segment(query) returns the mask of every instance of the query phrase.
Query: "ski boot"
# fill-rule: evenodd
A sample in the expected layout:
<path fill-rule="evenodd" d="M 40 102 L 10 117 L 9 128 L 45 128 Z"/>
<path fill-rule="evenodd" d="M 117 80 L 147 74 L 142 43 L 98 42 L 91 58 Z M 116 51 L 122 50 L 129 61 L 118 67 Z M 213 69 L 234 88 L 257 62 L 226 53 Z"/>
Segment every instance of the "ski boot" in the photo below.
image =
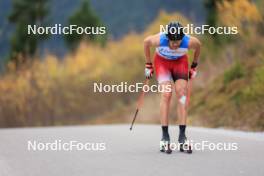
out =
<path fill-rule="evenodd" d="M 168 153 L 166 154 L 171 154 L 172 152 L 171 148 L 170 147 L 170 139 L 166 139 L 162 138 L 160 142 L 160 151 L 163 152 Z"/>
<path fill-rule="evenodd" d="M 192 147 L 190 143 L 187 139 L 185 135 L 179 135 L 179 137 L 178 141 L 180 145 L 179 144 L 180 150 L 180 152 L 187 152 L 189 154 L 193 153 L 192 152 Z"/>

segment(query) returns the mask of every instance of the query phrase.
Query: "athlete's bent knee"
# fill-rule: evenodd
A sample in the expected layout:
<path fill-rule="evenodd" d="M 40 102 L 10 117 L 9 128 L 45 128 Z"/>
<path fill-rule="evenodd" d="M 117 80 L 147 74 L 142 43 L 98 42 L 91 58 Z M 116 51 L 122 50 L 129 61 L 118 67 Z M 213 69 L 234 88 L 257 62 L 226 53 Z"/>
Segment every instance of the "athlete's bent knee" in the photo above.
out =
<path fill-rule="evenodd" d="M 186 93 L 185 89 L 183 88 L 182 88 L 178 90 L 177 93 L 178 100 L 180 104 L 185 105 L 187 100 Z"/>
<path fill-rule="evenodd" d="M 186 95 L 183 95 L 178 98 L 179 103 L 181 103 L 183 105 L 187 104 L 186 103 L 187 99 Z"/>

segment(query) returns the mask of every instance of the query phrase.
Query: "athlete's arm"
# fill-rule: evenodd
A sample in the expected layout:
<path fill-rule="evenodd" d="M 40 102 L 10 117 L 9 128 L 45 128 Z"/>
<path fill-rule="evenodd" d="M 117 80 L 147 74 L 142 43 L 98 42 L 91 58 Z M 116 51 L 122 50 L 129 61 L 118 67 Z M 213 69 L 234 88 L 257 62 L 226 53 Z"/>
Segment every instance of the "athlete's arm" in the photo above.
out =
<path fill-rule="evenodd" d="M 189 48 L 189 49 L 193 49 L 194 50 L 194 54 L 193 63 L 196 63 L 197 66 L 198 63 L 200 54 L 201 46 L 201 42 L 195 37 L 190 37 Z"/>
<path fill-rule="evenodd" d="M 144 51 L 146 62 L 147 63 L 151 63 L 150 51 L 151 47 L 158 47 L 160 44 L 160 34 L 155 34 L 157 35 L 152 35 L 145 38 L 144 41 Z"/>
<path fill-rule="evenodd" d="M 196 38 L 194 37 L 190 37 L 189 48 L 189 49 L 193 49 L 194 51 L 194 56 L 193 60 L 189 74 L 189 78 L 192 79 L 196 77 L 197 73 L 196 68 L 198 65 L 199 57 L 200 55 L 201 45 L 200 41 Z"/>

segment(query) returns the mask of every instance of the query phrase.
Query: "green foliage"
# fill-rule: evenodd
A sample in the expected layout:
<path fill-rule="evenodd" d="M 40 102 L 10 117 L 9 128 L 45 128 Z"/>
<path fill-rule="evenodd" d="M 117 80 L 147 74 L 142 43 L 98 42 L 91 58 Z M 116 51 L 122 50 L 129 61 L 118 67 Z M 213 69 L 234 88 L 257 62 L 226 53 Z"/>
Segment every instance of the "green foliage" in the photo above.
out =
<path fill-rule="evenodd" d="M 232 97 L 231 95 L 231 100 L 233 100 L 233 101 L 237 107 L 239 107 L 242 101 L 243 95 L 242 91 L 238 90 L 240 91 L 237 91 Z"/>
<path fill-rule="evenodd" d="M 34 55 L 36 51 L 38 45 L 40 41 L 45 39 L 49 36 L 45 35 L 28 35 L 27 26 L 29 25 L 33 25 L 44 26 L 44 25 L 46 21 L 45 20 L 48 14 L 48 5 L 49 1 L 43 0 L 13 0 L 13 8 L 9 16 L 9 22 L 13 23 L 15 26 L 15 31 L 12 36 L 11 39 L 11 46 L 10 59 L 15 60 L 17 63 L 18 61 L 19 56 L 25 59 Z"/>
<path fill-rule="evenodd" d="M 245 74 L 245 71 L 242 65 L 240 64 L 242 63 L 237 62 L 237 63 L 224 73 L 224 85 L 226 85 L 231 82 L 237 79 L 238 79 L 242 78 Z"/>
<path fill-rule="evenodd" d="M 93 10 L 91 9 L 90 4 L 88 0 L 84 0 L 86 1 L 83 1 L 80 7 L 69 19 L 69 25 L 77 25 L 77 26 L 85 28 L 86 27 L 98 27 L 103 26 L 102 23 Z M 65 40 L 68 46 L 72 49 L 77 49 L 75 48 L 79 45 L 82 40 L 88 41 L 92 41 L 94 42 L 102 44 L 100 45 L 105 45 L 107 37 L 106 35 L 101 35 L 89 34 L 91 35 L 83 34 L 79 35 L 76 31 L 71 34 L 69 34 L 65 35 Z"/>
<path fill-rule="evenodd" d="M 260 67 L 255 70 L 253 78 L 254 82 L 255 83 L 256 83 L 260 84 L 264 86 L 264 66 Z"/>
<path fill-rule="evenodd" d="M 264 95 L 264 66 L 263 66 L 256 68 L 253 72 L 252 76 L 252 80 L 251 84 L 247 86 L 248 87 L 244 90 L 244 94 L 248 99 L 252 99 L 254 100 L 260 98 L 261 98 L 261 100 Z"/>

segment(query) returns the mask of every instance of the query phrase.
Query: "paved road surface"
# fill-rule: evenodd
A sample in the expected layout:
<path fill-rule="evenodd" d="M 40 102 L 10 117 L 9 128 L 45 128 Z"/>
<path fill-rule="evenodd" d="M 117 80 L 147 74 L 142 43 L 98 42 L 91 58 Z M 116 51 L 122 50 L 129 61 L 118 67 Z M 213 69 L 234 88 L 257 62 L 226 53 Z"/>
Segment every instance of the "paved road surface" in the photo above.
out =
<path fill-rule="evenodd" d="M 238 151 L 211 151 L 207 149 L 203 151 L 195 151 L 191 155 L 182 153 L 175 151 L 170 155 L 159 153 L 160 127 L 156 125 L 136 125 L 132 132 L 129 131 L 129 125 L 91 126 L 58 127 L 44 128 L 4 129 L 0 129 L 0 176 L 103 176 L 107 175 L 112 176 L 134 176 L 138 175 L 151 176 L 167 176 L 171 175 L 180 176 L 240 176 L 238 175 L 264 176 L 264 133 L 250 133 L 224 130 L 220 129 L 188 128 L 187 134 L 196 142 L 200 142 L 204 140 L 211 142 L 237 143 Z M 28 141 L 34 142 L 34 140 L 40 143 L 49 142 L 60 140 L 64 143 L 68 142 L 72 140 L 84 143 L 105 143 L 106 147 L 106 151 L 28 151 Z M 178 134 L 178 128 L 174 126 L 169 129 L 174 143 Z"/>

